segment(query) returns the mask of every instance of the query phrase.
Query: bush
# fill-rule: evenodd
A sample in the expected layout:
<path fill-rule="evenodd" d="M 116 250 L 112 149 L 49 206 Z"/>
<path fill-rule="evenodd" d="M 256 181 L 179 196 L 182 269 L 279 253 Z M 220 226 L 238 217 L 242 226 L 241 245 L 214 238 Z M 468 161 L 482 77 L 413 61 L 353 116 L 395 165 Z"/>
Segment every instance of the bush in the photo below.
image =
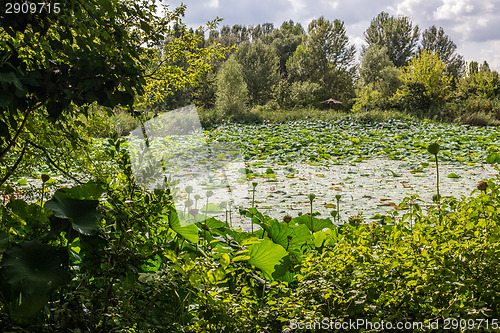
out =
<path fill-rule="evenodd" d="M 321 93 L 321 86 L 317 83 L 306 81 L 293 82 L 290 88 L 290 98 L 292 105 L 297 106 L 308 106 L 319 105 L 319 100 Z"/>
<path fill-rule="evenodd" d="M 232 57 L 222 64 L 217 77 L 216 107 L 216 109 L 228 116 L 237 114 L 245 111 L 248 100 L 248 93 L 247 86 L 243 78 L 243 67 Z"/>
<path fill-rule="evenodd" d="M 376 110 L 380 109 L 380 107 L 383 101 L 382 95 L 378 90 L 374 90 L 367 86 L 365 86 L 358 92 L 358 96 L 355 100 L 355 103 L 352 108 L 352 111 L 356 113 L 367 111 Z"/>
<path fill-rule="evenodd" d="M 449 119 L 451 119 L 458 123 L 467 124 L 476 126 L 497 125 L 500 118 L 500 101 L 497 99 L 489 99 L 478 97 L 474 98 L 470 98 L 465 100 L 459 100 L 446 104 L 445 111 Z"/>
<path fill-rule="evenodd" d="M 109 138 L 115 131 L 121 136 L 126 136 L 132 131 L 140 125 L 139 120 L 130 115 L 127 111 L 117 108 L 114 110 L 106 110 L 100 107 L 94 107 L 91 111 L 91 116 L 87 118 L 82 117 L 83 122 L 86 126 L 86 130 L 89 136 Z"/>

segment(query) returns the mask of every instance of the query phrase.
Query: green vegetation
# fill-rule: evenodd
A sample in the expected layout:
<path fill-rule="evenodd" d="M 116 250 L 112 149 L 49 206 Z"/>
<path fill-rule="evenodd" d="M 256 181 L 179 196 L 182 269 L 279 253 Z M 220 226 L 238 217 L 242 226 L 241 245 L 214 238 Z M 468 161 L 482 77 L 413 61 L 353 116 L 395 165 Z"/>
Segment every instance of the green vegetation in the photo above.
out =
<path fill-rule="evenodd" d="M 355 54 L 342 21 L 320 18 L 311 22 L 306 30 L 289 20 L 276 30 L 272 24 L 216 28 L 217 20 L 208 24 L 209 38 L 205 39 L 204 28 L 194 31 L 183 24 L 184 6 L 159 16 L 155 3 L 116 0 L 60 1 L 61 13 L 40 12 L 21 16 L 0 13 L 0 332 L 280 332 L 298 322 L 309 324 L 329 319 L 339 323 L 366 317 L 369 321 L 441 321 L 453 318 L 472 321 L 487 320 L 490 326 L 482 331 L 497 331 L 500 314 L 500 178 L 482 179 L 467 197 L 444 196 L 439 173 L 444 163 L 456 166 L 500 163 L 499 129 L 436 123 L 436 119 L 484 126 L 498 119 L 499 73 L 473 61 L 465 71 L 453 44 L 441 29 L 429 28 L 418 50 L 418 30 L 407 17 L 394 18 L 383 12 L 372 21 L 365 35 L 368 46 L 363 51 L 358 81 Z M 198 134 L 210 144 L 230 144 L 240 147 L 244 161 L 260 167 L 267 163 L 261 176 L 246 166 L 240 170 L 240 180 L 251 183 L 251 205 L 236 208 L 229 202 L 216 202 L 215 188 L 208 185 L 197 193 L 191 184 L 181 184 L 182 191 L 173 190 L 165 173 L 168 163 L 159 163 L 162 185 L 150 190 L 139 185 L 156 175 L 153 166 L 137 178 L 126 135 L 134 128 L 146 132 L 145 121 L 168 109 L 199 101 L 201 120 L 208 130 Z M 424 201 L 416 193 L 406 197 L 388 213 L 368 217 L 345 214 L 345 195 L 332 191 L 327 198 L 312 191 L 302 193 L 307 213 L 280 212 L 281 218 L 273 218 L 258 208 L 259 177 L 275 182 L 278 166 L 286 168 L 288 180 L 298 171 L 287 165 L 294 162 L 322 167 L 324 172 L 376 158 L 414 163 L 411 173 L 423 173 L 423 168 L 436 169 L 436 198 Z M 341 100 L 338 110 L 320 110 L 320 102 L 328 97 Z M 330 209 L 328 218 L 319 217 L 319 205 Z M 185 202 L 184 209 L 176 210 L 174 202 L 180 196 Z M 141 148 L 155 150 L 155 142 L 146 140 Z M 224 164 L 229 156 L 220 152 L 214 159 Z M 460 179 L 458 170 L 443 178 Z M 208 217 L 213 210 L 226 218 Z M 169 136 L 161 138 L 165 143 L 175 145 Z M 402 176 L 390 169 L 392 178 Z M 279 192 L 274 184 L 268 191 Z"/>

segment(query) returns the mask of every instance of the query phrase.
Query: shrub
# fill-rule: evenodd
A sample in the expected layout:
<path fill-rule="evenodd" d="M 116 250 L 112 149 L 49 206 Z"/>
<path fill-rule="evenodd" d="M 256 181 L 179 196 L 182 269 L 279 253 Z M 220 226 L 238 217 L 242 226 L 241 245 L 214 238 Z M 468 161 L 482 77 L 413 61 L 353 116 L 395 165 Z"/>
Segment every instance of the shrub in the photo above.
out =
<path fill-rule="evenodd" d="M 407 66 L 403 68 L 401 75 L 402 87 L 398 89 L 394 97 L 399 100 L 403 109 L 410 112 L 420 115 L 431 107 L 443 105 L 448 97 L 451 81 L 450 74 L 446 72 L 446 66 L 440 59 L 437 54 L 431 51 L 424 50 L 419 54 L 412 58 Z"/>
<path fill-rule="evenodd" d="M 230 59 L 223 63 L 217 77 L 216 108 L 227 116 L 243 112 L 246 108 L 248 100 L 248 93 L 247 86 L 243 78 L 243 70 L 241 65 L 232 56 Z"/>
<path fill-rule="evenodd" d="M 355 100 L 355 103 L 352 108 L 352 111 L 356 113 L 367 111 L 375 110 L 379 109 L 382 102 L 383 102 L 382 93 L 376 90 L 374 90 L 367 86 L 365 86 L 358 92 L 358 96 Z"/>
<path fill-rule="evenodd" d="M 319 104 L 319 99 L 321 92 L 321 87 L 318 83 L 306 81 L 293 82 L 290 88 L 290 98 L 292 105 L 297 106 L 310 106 Z"/>

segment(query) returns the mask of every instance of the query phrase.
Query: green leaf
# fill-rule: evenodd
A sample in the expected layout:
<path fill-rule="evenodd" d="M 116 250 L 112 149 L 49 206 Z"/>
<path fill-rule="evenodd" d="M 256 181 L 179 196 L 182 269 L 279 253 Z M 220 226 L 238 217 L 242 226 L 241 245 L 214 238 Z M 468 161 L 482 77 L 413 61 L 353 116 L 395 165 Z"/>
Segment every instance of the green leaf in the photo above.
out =
<path fill-rule="evenodd" d="M 10 72 L 6 73 L 0 73 L 0 82 L 13 83 L 18 90 L 22 90 L 23 88 L 22 84 L 19 80 L 14 72 Z"/>
<path fill-rule="evenodd" d="M 227 268 L 227 267 L 230 263 L 230 258 L 228 254 L 227 253 L 223 253 L 220 258 L 219 261 L 220 264 L 223 269 Z"/>
<path fill-rule="evenodd" d="M 84 184 L 74 186 L 70 188 L 62 188 L 57 190 L 54 195 L 63 198 L 69 198 L 83 200 L 99 200 L 104 191 L 102 184 L 95 182 L 89 182 Z"/>
<path fill-rule="evenodd" d="M 73 229 L 82 234 L 91 236 L 96 234 L 99 231 L 98 222 L 101 216 L 96 209 L 99 203 L 97 200 L 83 200 L 61 197 L 54 195 L 53 198 L 45 203 L 44 208 L 52 210 L 54 215 L 59 218 L 67 219 L 71 222 Z"/>
<path fill-rule="evenodd" d="M 65 106 L 64 103 L 51 101 L 47 103 L 46 108 L 49 115 L 51 117 L 54 119 L 57 119 L 63 111 Z"/>
<path fill-rule="evenodd" d="M 29 323 L 33 317 L 41 310 L 46 303 L 51 293 L 58 288 L 68 283 L 71 279 L 68 269 L 68 253 L 66 249 L 43 244 L 40 240 L 32 240 L 13 245 L 9 250 L 4 252 L 3 257 L 0 263 L 0 290 L 6 302 L 11 316 L 14 321 L 24 324 Z"/>
<path fill-rule="evenodd" d="M 324 231 L 319 231 L 314 233 L 314 238 L 315 246 L 318 247 L 330 245 L 336 243 L 338 240 L 338 232 L 334 230 L 330 229 L 328 229 Z"/>
<path fill-rule="evenodd" d="M 303 215 L 292 219 L 291 223 L 303 224 L 307 226 L 311 232 L 315 232 L 320 231 L 326 228 L 333 229 L 337 228 L 335 226 L 330 219 L 326 218 L 327 219 L 318 219 L 313 216 L 312 219 L 312 227 L 311 224 L 311 219 L 310 215 Z"/>
<path fill-rule="evenodd" d="M 306 225 L 302 224 L 298 226 L 291 227 L 284 222 L 279 222 L 276 220 L 272 220 L 271 225 L 268 231 L 269 236 L 273 242 L 280 245 L 284 248 L 288 250 L 288 252 L 293 252 L 300 253 L 300 248 L 307 242 L 313 238 L 308 229 Z"/>
<path fill-rule="evenodd" d="M 193 243 L 197 243 L 199 239 L 198 231 L 198 227 L 194 224 L 184 225 L 186 226 L 181 226 L 181 225 L 176 209 L 170 209 L 168 217 L 168 221 L 171 228 L 177 233 L 189 241 Z"/>
<path fill-rule="evenodd" d="M 0 107 L 7 107 L 11 102 L 13 98 L 13 95 L 7 92 L 3 91 L 0 90 Z"/>
<path fill-rule="evenodd" d="M 250 246 L 247 253 L 250 258 L 248 262 L 261 270 L 267 278 L 272 279 L 272 278 L 277 279 L 285 274 L 289 266 L 288 253 L 282 246 L 274 243 L 270 240 L 265 239 L 260 242 Z"/>
<path fill-rule="evenodd" d="M 496 153 L 491 153 L 493 154 L 488 155 L 486 159 L 486 163 L 491 164 L 495 163 L 499 163 L 500 161 L 500 154 Z"/>
<path fill-rule="evenodd" d="M 449 173 L 451 174 L 448 174 L 447 178 L 460 178 L 460 176 L 454 173 Z"/>

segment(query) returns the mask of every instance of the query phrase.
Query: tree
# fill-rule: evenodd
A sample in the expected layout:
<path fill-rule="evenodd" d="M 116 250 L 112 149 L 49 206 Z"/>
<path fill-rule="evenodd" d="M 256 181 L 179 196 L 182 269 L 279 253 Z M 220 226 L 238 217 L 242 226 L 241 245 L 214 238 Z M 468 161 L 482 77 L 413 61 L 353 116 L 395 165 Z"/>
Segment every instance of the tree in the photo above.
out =
<path fill-rule="evenodd" d="M 279 79 L 278 68 L 279 64 L 279 60 L 274 50 L 271 46 L 265 44 L 259 40 L 252 43 L 247 42 L 243 43 L 239 46 L 238 50 L 234 55 L 234 59 L 241 65 L 244 80 L 248 90 L 250 104 L 255 105 L 260 105 L 264 104 L 272 98 L 272 89 Z"/>
<path fill-rule="evenodd" d="M 362 86 L 367 86 L 380 92 L 382 96 L 389 97 L 395 93 L 400 84 L 399 77 L 401 73 L 399 69 L 397 69 L 389 58 L 387 52 L 387 48 L 377 45 L 372 45 L 363 51 L 359 72 Z"/>
<path fill-rule="evenodd" d="M 217 43 L 209 41 L 205 47 L 203 40 L 204 32 L 188 30 L 182 22 L 176 22 L 173 31 L 168 31 L 160 45 L 153 47 L 147 60 L 150 65 L 145 74 L 146 80 L 144 96 L 136 106 L 146 108 L 154 108 L 162 110 L 176 108 L 184 105 L 190 98 L 192 90 L 201 82 L 206 83 L 203 79 L 225 56 L 229 52 L 235 48 L 231 47 L 223 47 Z M 214 22 L 208 27 L 214 27 Z"/>
<path fill-rule="evenodd" d="M 451 78 L 450 74 L 446 72 L 446 65 L 440 59 L 437 53 L 427 50 L 423 50 L 420 54 L 413 57 L 408 64 L 403 69 L 401 75 L 401 80 L 403 84 L 402 88 L 396 92 L 396 96 L 401 98 L 407 109 L 416 108 L 421 109 L 442 104 L 448 96 L 450 89 Z"/>
<path fill-rule="evenodd" d="M 246 84 L 243 77 L 243 67 L 238 63 L 233 55 L 222 65 L 217 75 L 216 108 L 227 115 L 234 115 L 245 110 L 248 99 L 248 92 Z"/>
<path fill-rule="evenodd" d="M 22 163 L 23 158 L 38 151 L 47 153 L 46 147 L 61 145 L 52 134 L 45 137 L 39 134 L 41 119 L 49 117 L 54 124 L 52 129 L 63 128 L 72 135 L 64 135 L 76 143 L 79 139 L 76 131 L 68 127 L 73 126 L 70 120 L 81 116 L 90 116 L 88 105 L 95 104 L 109 108 L 121 105 L 128 108 L 132 114 L 137 114 L 133 107 L 138 97 L 146 92 L 153 96 L 163 96 L 172 93 L 171 87 L 194 83 L 200 73 L 212 68 L 207 59 L 218 56 L 214 53 L 194 51 L 199 40 L 187 31 L 176 39 L 170 22 L 179 22 L 185 7 L 178 8 L 161 16 L 157 16 L 157 7 L 154 2 L 137 4 L 126 1 L 112 0 L 92 0 L 84 2 L 69 0 L 59 1 L 60 12 L 43 10 L 21 15 L 0 13 L 0 158 L 2 159 L 0 185 L 4 183 Z M 184 60 L 186 66 L 177 68 L 174 63 L 179 59 Z"/>
<path fill-rule="evenodd" d="M 387 48 L 379 45 L 373 45 L 364 49 L 362 53 L 362 57 L 359 69 L 360 81 L 355 105 L 353 107 L 353 111 L 369 110 L 379 108 L 386 108 L 390 99 L 400 86 L 401 82 L 399 78 L 401 71 L 394 66 L 387 53 Z"/>
<path fill-rule="evenodd" d="M 460 99 L 479 98 L 488 99 L 492 100 L 496 97 L 500 96 L 500 78 L 498 72 L 492 71 L 486 61 L 480 67 L 477 62 L 473 61 L 469 64 L 469 72 L 461 78 L 458 82 L 456 94 Z"/>
<path fill-rule="evenodd" d="M 321 17 L 319 19 L 311 21 L 308 27 L 308 37 L 306 40 L 306 45 L 311 54 L 314 58 L 314 64 L 319 66 L 316 71 L 328 70 L 329 67 L 335 70 L 354 71 L 355 53 L 355 45 L 350 45 L 345 28 L 344 22 L 337 19 L 331 22 Z"/>
<path fill-rule="evenodd" d="M 455 81 L 461 76 L 464 64 L 464 61 L 462 56 L 456 53 L 457 46 L 450 38 L 449 36 L 445 34 L 443 28 L 436 28 L 436 26 L 431 26 L 422 33 L 421 50 L 430 50 L 436 52 L 444 63 L 446 64 L 446 69 L 453 77 Z"/>
<path fill-rule="evenodd" d="M 413 27 L 411 20 L 407 17 L 403 16 L 397 17 L 389 16 L 389 14 L 385 12 L 381 12 L 377 17 L 372 20 L 369 27 L 364 33 L 364 38 L 367 46 L 376 45 L 385 46 L 387 50 L 390 59 L 396 67 L 401 67 L 405 65 L 412 56 L 416 50 L 417 44 L 419 37 L 419 30 L 418 26 Z"/>
<path fill-rule="evenodd" d="M 279 59 L 279 70 L 281 77 L 286 78 L 288 75 L 286 67 L 286 63 L 293 54 L 297 48 L 302 42 L 305 36 L 305 32 L 300 23 L 295 24 L 292 20 L 285 22 L 281 25 L 280 29 L 276 29 L 270 34 L 264 35 L 259 39 L 264 43 L 272 46 Z"/>
<path fill-rule="evenodd" d="M 322 17 L 311 22 L 308 27 L 308 35 L 304 40 L 297 48 L 293 55 L 287 62 L 287 68 L 289 75 L 289 81 L 293 82 L 298 80 L 314 82 L 320 84 L 323 89 L 322 98 L 334 97 L 338 99 L 346 101 L 354 96 L 355 56 L 355 47 L 349 43 L 344 24 L 342 21 L 338 20 L 331 22 Z"/>

